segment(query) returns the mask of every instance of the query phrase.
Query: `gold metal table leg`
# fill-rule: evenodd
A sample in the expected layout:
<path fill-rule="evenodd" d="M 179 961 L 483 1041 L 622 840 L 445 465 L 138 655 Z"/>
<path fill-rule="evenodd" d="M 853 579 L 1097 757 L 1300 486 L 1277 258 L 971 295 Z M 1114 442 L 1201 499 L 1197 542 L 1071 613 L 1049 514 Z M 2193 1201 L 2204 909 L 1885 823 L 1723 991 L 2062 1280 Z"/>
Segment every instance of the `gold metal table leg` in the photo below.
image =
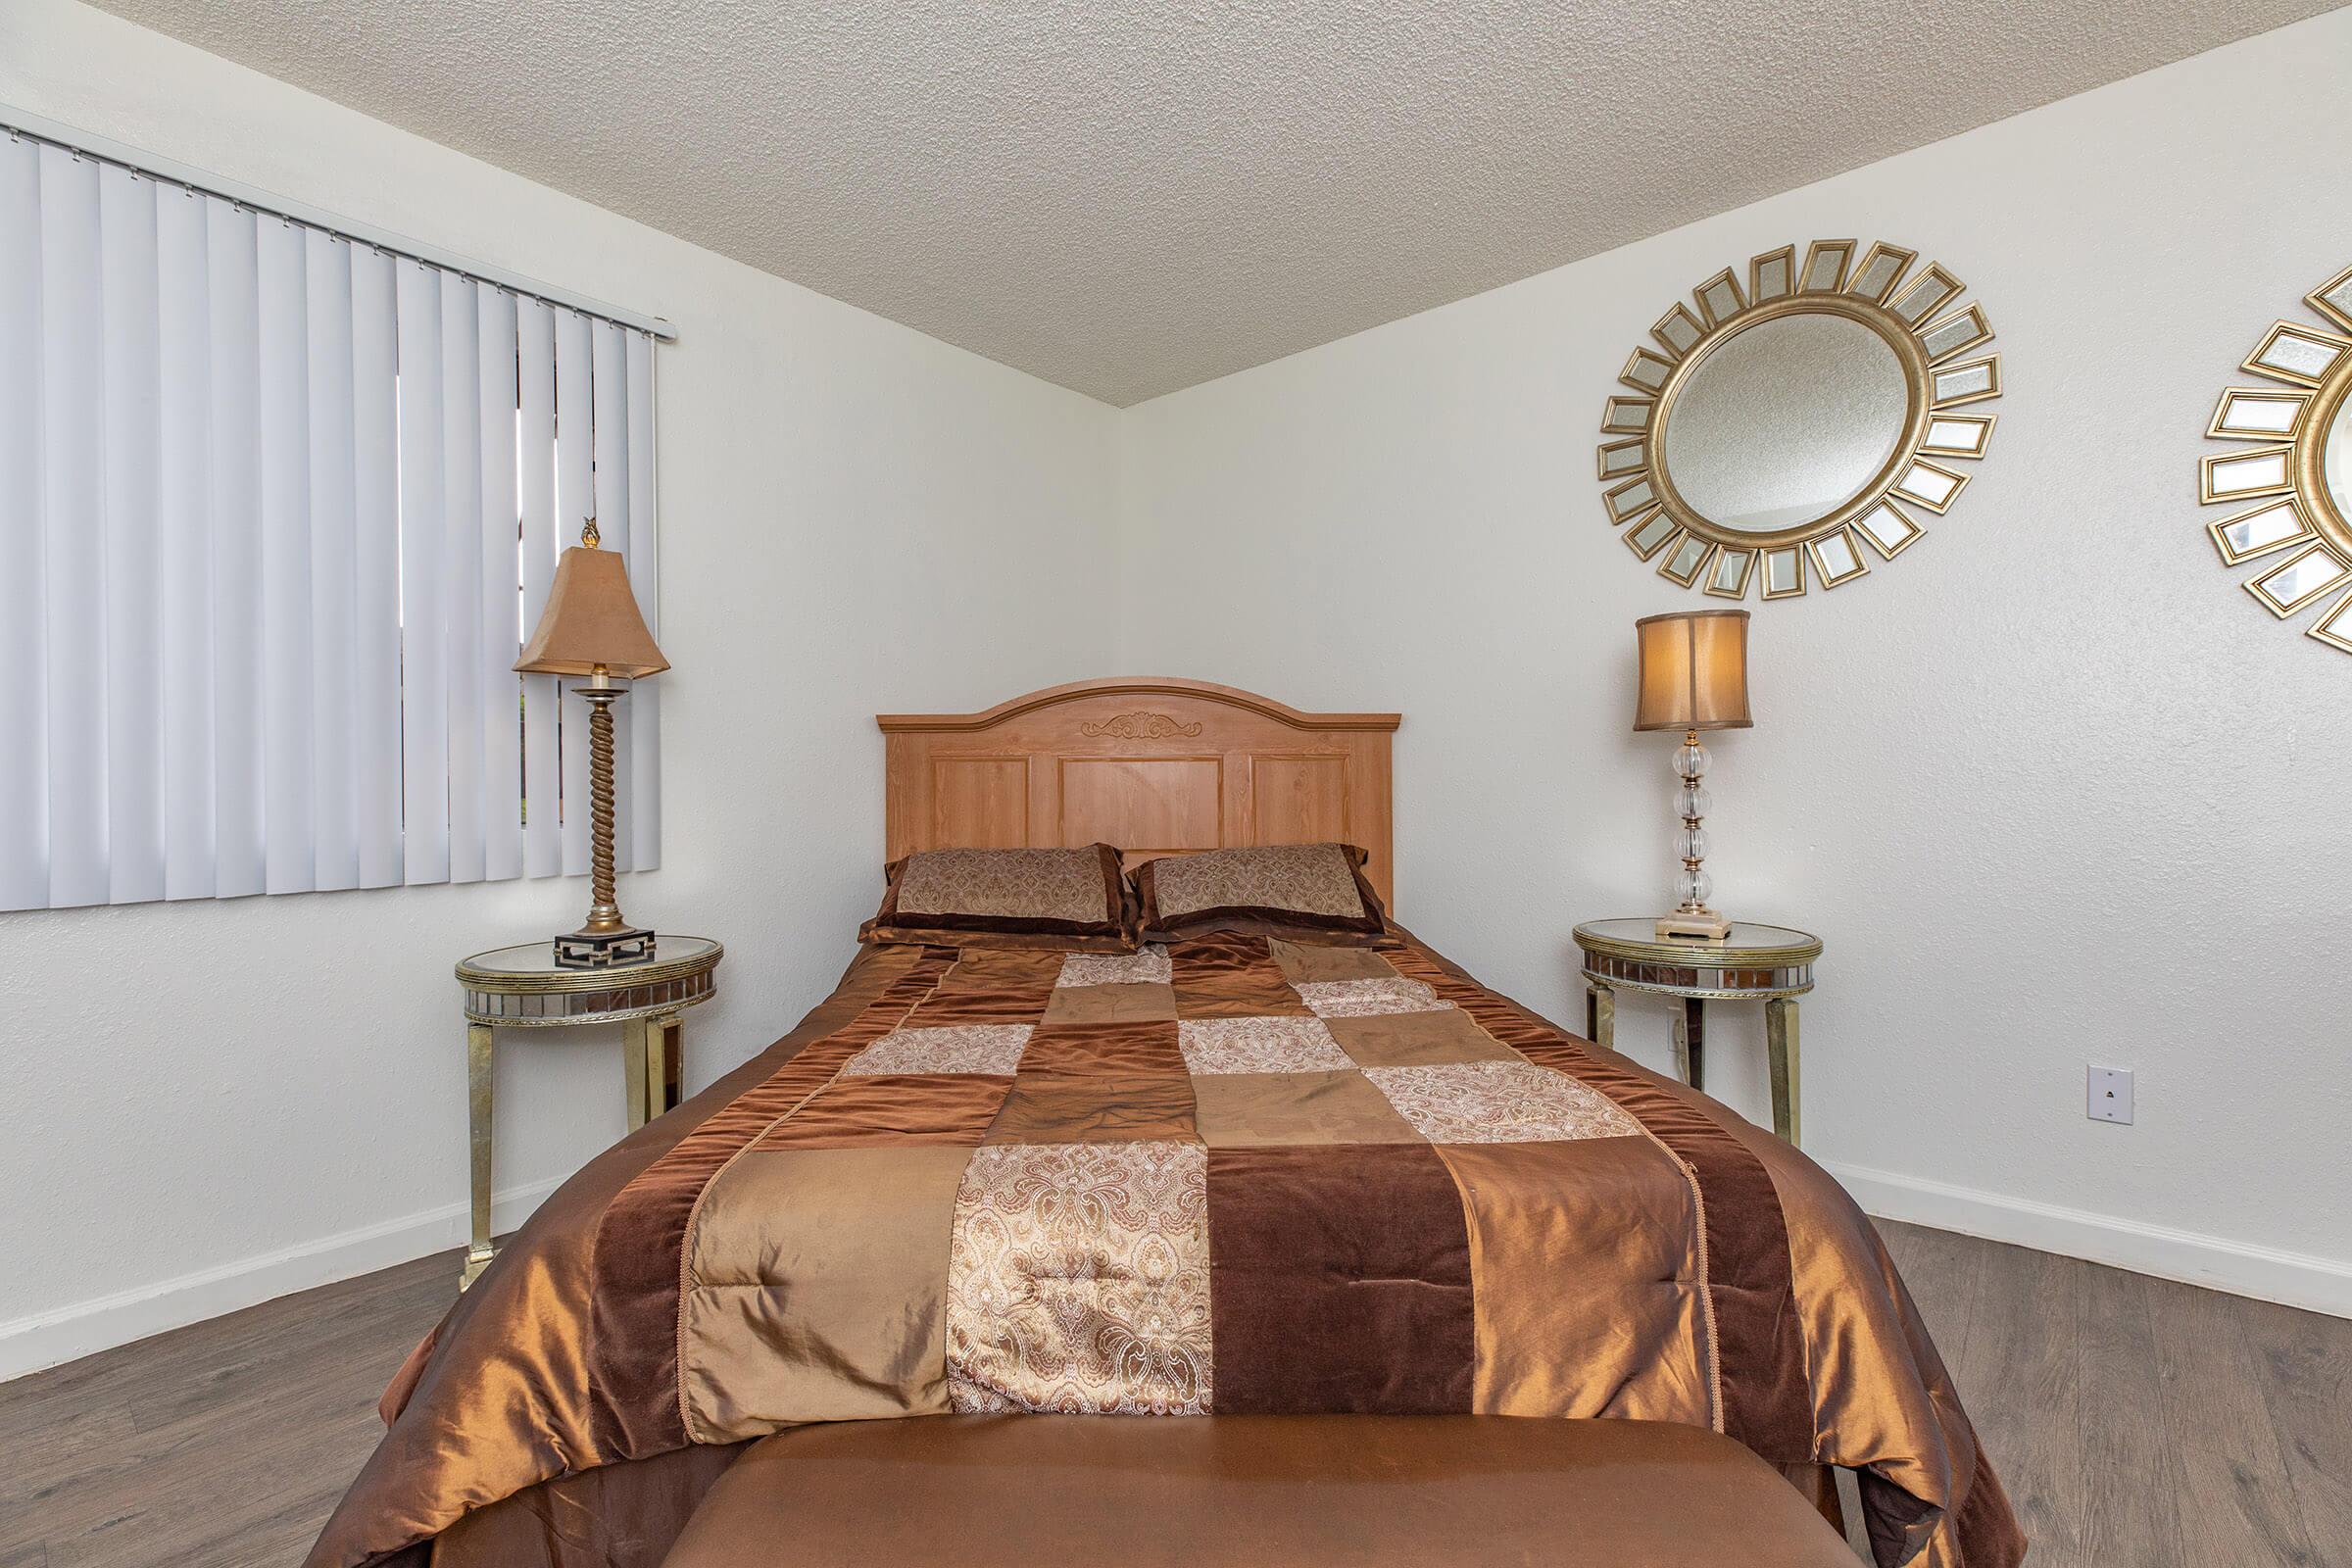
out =
<path fill-rule="evenodd" d="M 1703 1091 L 1705 1062 L 1704 1046 L 1705 1000 L 1696 998 L 1683 998 L 1674 1035 L 1678 1075 L 1688 1086 Z"/>
<path fill-rule="evenodd" d="M 1589 1010 L 1592 1037 L 1594 1043 L 1604 1049 L 1613 1050 L 1615 1001 L 1613 988 L 1593 981 L 1590 986 Z"/>
<path fill-rule="evenodd" d="M 676 1106 L 682 1064 L 682 1018 L 676 1013 L 633 1019 L 624 1022 L 624 1063 L 627 1086 L 627 1127 L 632 1131 Z"/>
<path fill-rule="evenodd" d="M 647 1018 L 632 1018 L 624 1023 L 623 1054 L 626 1083 L 626 1126 L 632 1132 L 649 1121 L 649 1057 L 652 1046 Z"/>
<path fill-rule="evenodd" d="M 651 1097 L 657 1116 L 676 1107 L 682 1098 L 682 1071 L 683 1028 L 682 1015 L 673 1013 L 654 1020 L 654 1049 L 648 1056 Z"/>
<path fill-rule="evenodd" d="M 493 1104 L 493 1030 L 489 1024 L 471 1023 L 467 1027 L 471 1223 L 470 1242 L 461 1280 L 461 1290 L 468 1287 L 492 1259 Z"/>
<path fill-rule="evenodd" d="M 1767 1039 L 1775 1133 L 1793 1145 L 1800 1144 L 1800 1079 L 1798 1004 L 1791 998 L 1777 998 L 1766 1001 Z"/>

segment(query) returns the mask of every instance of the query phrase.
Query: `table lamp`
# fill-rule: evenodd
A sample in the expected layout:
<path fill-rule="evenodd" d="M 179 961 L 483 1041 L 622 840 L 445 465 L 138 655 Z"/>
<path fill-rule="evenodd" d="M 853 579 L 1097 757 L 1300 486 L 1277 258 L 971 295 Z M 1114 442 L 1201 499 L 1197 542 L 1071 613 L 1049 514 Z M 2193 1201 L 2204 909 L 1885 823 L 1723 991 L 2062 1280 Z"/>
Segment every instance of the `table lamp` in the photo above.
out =
<path fill-rule="evenodd" d="M 617 906 L 614 884 L 612 703 L 626 691 L 613 680 L 636 680 L 669 668 L 642 618 L 619 555 L 601 551 L 593 517 L 583 527 L 581 544 L 563 552 L 543 613 L 514 670 L 587 678 L 587 684 L 571 688 L 589 704 L 589 766 L 592 812 L 592 903 L 583 926 L 554 939 L 556 962 L 572 967 L 601 967 L 637 962 L 654 956 L 655 933 L 628 925 Z"/>
<path fill-rule="evenodd" d="M 1639 694 L 1634 729 L 1640 731 L 1683 729 L 1686 733 L 1672 764 L 1681 782 L 1678 805 L 1684 825 L 1681 841 L 1683 868 L 1677 879 L 1680 907 L 1654 922 L 1657 939 L 1723 940 L 1731 923 L 1706 905 L 1713 886 L 1702 865 L 1707 841 L 1701 823 L 1711 802 L 1701 783 L 1709 759 L 1699 740 L 1700 730 L 1751 727 L 1746 685 L 1747 611 L 1721 610 L 1661 614 L 1638 619 Z"/>

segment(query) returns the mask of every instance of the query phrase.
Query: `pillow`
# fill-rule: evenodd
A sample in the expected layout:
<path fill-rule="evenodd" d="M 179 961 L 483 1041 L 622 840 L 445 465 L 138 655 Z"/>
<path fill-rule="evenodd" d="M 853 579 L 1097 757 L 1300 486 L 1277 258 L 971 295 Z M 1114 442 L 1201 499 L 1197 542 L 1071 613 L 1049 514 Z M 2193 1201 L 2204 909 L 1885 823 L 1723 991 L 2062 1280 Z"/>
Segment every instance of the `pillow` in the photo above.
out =
<path fill-rule="evenodd" d="M 1099 843 L 1079 849 L 952 849 L 917 852 L 886 867 L 887 890 L 878 914 L 859 929 L 860 942 L 1077 949 L 1083 951 L 1132 952 L 1137 942 L 1136 910 L 1117 849 Z"/>
<path fill-rule="evenodd" d="M 1353 845 L 1320 844 L 1227 849 L 1160 858 L 1149 861 L 1135 873 L 1145 938 L 1164 941 L 1215 930 L 1284 936 L 1315 942 L 1369 944 L 1388 931 L 1382 905 L 1361 870 L 1367 854 Z"/>

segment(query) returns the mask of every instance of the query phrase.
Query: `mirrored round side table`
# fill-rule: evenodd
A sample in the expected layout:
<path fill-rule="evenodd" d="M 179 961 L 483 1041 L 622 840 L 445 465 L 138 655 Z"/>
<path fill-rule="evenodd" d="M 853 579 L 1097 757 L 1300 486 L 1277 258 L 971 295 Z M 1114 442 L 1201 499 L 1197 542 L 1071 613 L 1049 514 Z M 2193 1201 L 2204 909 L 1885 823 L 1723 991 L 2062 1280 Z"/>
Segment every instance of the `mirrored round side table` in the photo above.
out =
<path fill-rule="evenodd" d="M 1615 992 L 1621 988 L 1678 998 L 1682 1004 L 1675 1031 L 1677 1074 L 1692 1088 L 1704 1090 L 1704 1004 L 1711 1000 L 1756 1000 L 1765 1004 L 1774 1131 L 1793 1145 L 1800 1141 L 1799 1031 L 1796 998 L 1813 989 L 1813 964 L 1823 951 L 1820 938 L 1789 928 L 1736 921 L 1722 940 L 1658 939 L 1650 918 L 1602 920 L 1575 926 L 1573 937 L 1583 955 L 1583 974 L 1588 984 L 1588 1037 L 1613 1051 Z"/>
<path fill-rule="evenodd" d="M 471 1197 L 471 1239 L 460 1288 L 469 1285 L 494 1256 L 491 1235 L 493 1152 L 492 1060 L 494 1030 L 499 1027 L 542 1028 L 616 1022 L 622 1024 L 627 1127 L 632 1131 L 677 1104 L 682 1071 L 682 1011 L 714 995 L 714 970 L 724 953 L 719 943 L 700 937 L 659 935 L 654 957 L 645 961 L 600 968 L 558 966 L 550 941 L 475 954 L 456 965 L 467 1026 Z"/>

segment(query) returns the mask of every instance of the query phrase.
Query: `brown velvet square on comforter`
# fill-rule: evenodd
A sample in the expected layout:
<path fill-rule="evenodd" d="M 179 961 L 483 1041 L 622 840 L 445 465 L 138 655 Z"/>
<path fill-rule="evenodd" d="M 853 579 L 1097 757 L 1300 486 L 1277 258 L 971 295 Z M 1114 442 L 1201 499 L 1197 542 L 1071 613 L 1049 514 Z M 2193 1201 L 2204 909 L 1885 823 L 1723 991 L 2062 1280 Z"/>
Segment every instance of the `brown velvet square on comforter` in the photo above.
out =
<path fill-rule="evenodd" d="M 594 1162 L 554 1196 L 425 1344 L 385 1397 L 391 1430 L 313 1549 L 313 1568 L 396 1560 L 623 1568 L 652 1565 L 739 1444 L 804 1422 L 1001 1410 L 1177 1417 L 1248 1412 L 1485 1413 L 1664 1420 L 1722 1430 L 1776 1465 L 1856 1467 L 1880 1563 L 2009 1568 L 2026 1544 L 1941 1365 L 1868 1221 L 1803 1155 L 1696 1094 L 1561 1031 L 1487 990 L 1408 937 L 1388 948 L 1310 948 L 1221 932 L 1124 955 L 910 947 L 869 949 L 795 1034 Z"/>

